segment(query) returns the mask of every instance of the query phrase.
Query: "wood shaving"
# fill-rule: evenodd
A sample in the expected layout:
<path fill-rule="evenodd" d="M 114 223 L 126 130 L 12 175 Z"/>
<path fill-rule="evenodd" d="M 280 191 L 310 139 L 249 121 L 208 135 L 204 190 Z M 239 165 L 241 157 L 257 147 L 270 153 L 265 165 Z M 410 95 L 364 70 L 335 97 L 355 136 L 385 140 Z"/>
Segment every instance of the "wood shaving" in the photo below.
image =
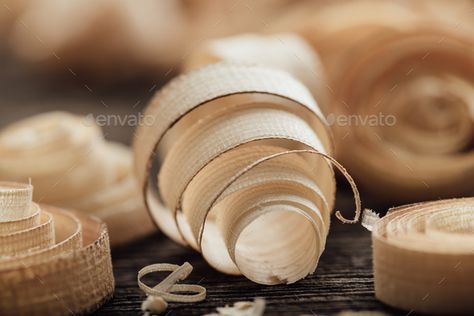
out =
<path fill-rule="evenodd" d="M 354 194 L 355 214 L 353 218 L 345 218 L 339 210 L 334 213 L 343 223 L 357 223 L 361 212 L 360 197 L 355 183 L 344 167 L 332 157 L 332 142 L 329 129 L 316 102 L 307 88 L 286 72 L 257 65 L 222 62 L 197 69 L 174 79 L 159 91 L 149 105 L 145 114 L 155 118 L 155 124 L 142 126 L 137 130 L 134 146 L 136 170 L 149 211 L 159 226 L 169 237 L 202 252 L 207 261 L 218 270 L 227 273 L 244 275 L 252 281 L 263 284 L 293 283 L 314 272 L 325 246 L 336 190 L 333 166 L 337 168 L 348 181 Z"/>
<path fill-rule="evenodd" d="M 261 298 L 256 298 L 253 302 L 245 301 L 236 302 L 233 306 L 229 306 L 221 307 L 216 308 L 217 313 L 213 313 L 204 315 L 202 316 L 263 316 L 265 309 L 265 300 Z"/>

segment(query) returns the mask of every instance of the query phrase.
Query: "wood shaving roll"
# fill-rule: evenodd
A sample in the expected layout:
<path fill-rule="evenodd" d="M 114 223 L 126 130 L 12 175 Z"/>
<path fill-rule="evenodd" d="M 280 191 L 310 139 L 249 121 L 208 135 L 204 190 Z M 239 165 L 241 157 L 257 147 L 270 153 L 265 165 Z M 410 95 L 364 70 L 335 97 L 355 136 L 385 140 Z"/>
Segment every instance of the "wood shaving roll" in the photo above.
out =
<path fill-rule="evenodd" d="M 338 131 L 340 157 L 361 184 L 380 196 L 395 200 L 417 200 L 438 197 L 468 196 L 474 194 L 474 187 L 471 180 L 474 176 L 474 39 L 431 31 L 421 31 L 399 36 L 393 36 L 388 40 L 382 41 L 355 64 L 347 69 L 344 80 L 340 82 L 338 96 L 349 103 L 347 107 L 339 104 L 336 109 L 334 126 Z M 353 118 L 376 118 L 368 123 L 355 124 Z M 352 119 L 349 124 L 341 125 L 337 121 L 344 116 Z"/>
<path fill-rule="evenodd" d="M 144 208 L 132 169 L 132 155 L 130 149 L 120 144 L 105 141 L 99 127 L 94 122 L 84 117 L 62 112 L 49 112 L 21 120 L 0 130 L 0 178 L 8 181 L 27 182 L 30 177 L 35 187 L 35 201 L 77 210 L 100 217 L 108 224 L 112 245 L 121 244 L 143 236 L 152 232 L 154 227 Z"/>
<path fill-rule="evenodd" d="M 474 186 L 470 185 L 474 172 L 474 25 L 472 18 L 472 6 L 467 2 L 420 1 L 400 2 L 365 0 L 315 5 L 312 11 L 308 8 L 294 15 L 279 27 L 275 26 L 276 31 L 286 27 L 301 34 L 320 54 L 329 79 L 328 85 L 332 91 L 330 110 L 328 120 L 335 132 L 336 155 L 361 185 L 378 197 L 387 201 L 417 201 L 426 199 L 468 196 L 474 194 Z"/>
<path fill-rule="evenodd" d="M 474 198 L 464 198 L 421 203 L 398 207 L 390 210 L 386 216 L 375 223 L 372 232 L 375 282 L 376 297 L 389 305 L 406 310 L 432 314 L 471 314 L 474 309 L 474 302 L 472 298 L 474 291 Z"/>
<path fill-rule="evenodd" d="M 346 176 L 353 187 L 356 196 L 357 212 L 354 220 L 345 220 L 340 213 L 335 214 L 342 220 L 348 222 L 357 221 L 360 208 L 360 202 L 355 184 L 342 166 L 331 158 L 332 142 L 328 127 L 317 105 L 306 88 L 286 73 L 258 66 L 222 63 L 202 68 L 177 78 L 156 94 L 145 114 L 155 118 L 155 124 L 139 126 L 134 145 L 136 168 L 148 208 L 159 227 L 169 236 L 179 243 L 186 244 L 201 252 L 207 261 L 218 270 L 233 274 L 243 274 L 253 281 L 265 284 L 292 283 L 313 272 L 324 249 L 335 192 L 335 181 L 331 164 L 339 168 Z"/>
<path fill-rule="evenodd" d="M 66 315 L 93 312 L 113 295 L 114 285 L 108 235 L 105 224 L 96 218 L 43 205 L 39 205 L 31 202 L 33 186 L 24 184 L 0 182 L 0 310 L 3 315 Z"/>

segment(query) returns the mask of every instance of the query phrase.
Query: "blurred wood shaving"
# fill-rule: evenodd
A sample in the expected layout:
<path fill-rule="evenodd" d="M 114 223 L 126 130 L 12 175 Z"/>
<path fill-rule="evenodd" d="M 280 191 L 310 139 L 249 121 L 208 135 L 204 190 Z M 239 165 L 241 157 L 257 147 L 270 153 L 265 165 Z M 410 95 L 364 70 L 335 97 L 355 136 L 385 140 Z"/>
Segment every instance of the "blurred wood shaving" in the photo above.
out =
<path fill-rule="evenodd" d="M 256 298 L 253 302 L 247 301 L 242 301 L 236 302 L 233 306 L 229 306 L 221 307 L 216 308 L 217 313 L 213 313 L 204 315 L 202 316 L 262 316 L 265 310 L 265 300 L 261 298 Z"/>

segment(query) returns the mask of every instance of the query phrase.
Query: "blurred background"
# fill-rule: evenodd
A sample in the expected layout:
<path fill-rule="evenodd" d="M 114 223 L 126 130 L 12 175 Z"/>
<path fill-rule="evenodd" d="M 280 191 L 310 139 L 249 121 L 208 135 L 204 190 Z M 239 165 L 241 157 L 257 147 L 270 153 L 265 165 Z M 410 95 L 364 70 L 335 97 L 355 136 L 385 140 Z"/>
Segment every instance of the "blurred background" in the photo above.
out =
<path fill-rule="evenodd" d="M 474 166 L 473 146 L 474 62 L 472 39 L 474 35 L 474 2 L 466 0 L 398 1 L 340 0 L 336 1 L 242 0 L 148 0 L 132 1 L 122 0 L 74 1 L 52 0 L 3 0 L 0 4 L 0 128 L 25 117 L 48 111 L 59 110 L 86 115 L 116 115 L 118 120 L 101 125 L 107 139 L 130 145 L 135 127 L 133 122 L 159 88 L 178 74 L 214 61 L 242 59 L 247 62 L 266 62 L 287 45 L 286 58 L 276 58 L 272 66 L 289 69 L 288 63 L 299 63 L 299 70 L 292 73 L 308 86 L 332 124 L 336 138 L 337 158 L 347 165 L 365 191 L 393 206 L 397 202 L 472 195 Z M 397 124 L 388 128 L 379 122 L 370 127 L 376 136 L 368 135 L 365 117 L 382 113 L 395 116 Z M 291 33 L 302 39 L 315 55 L 308 65 L 302 50 L 277 35 Z M 249 33 L 260 36 L 256 41 L 245 39 L 229 42 L 222 39 Z M 255 42 L 276 34 L 272 41 L 280 42 L 278 47 Z M 364 114 L 355 118 L 362 124 L 347 124 L 347 115 Z M 346 118 L 345 124 L 340 122 L 341 115 Z"/>

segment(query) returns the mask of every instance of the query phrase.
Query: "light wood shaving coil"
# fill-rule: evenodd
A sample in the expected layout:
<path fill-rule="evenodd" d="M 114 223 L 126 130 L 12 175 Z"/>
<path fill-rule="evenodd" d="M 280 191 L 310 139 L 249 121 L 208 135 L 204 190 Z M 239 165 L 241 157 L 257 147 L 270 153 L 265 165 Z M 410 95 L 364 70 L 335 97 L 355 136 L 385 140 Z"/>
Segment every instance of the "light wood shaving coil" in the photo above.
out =
<path fill-rule="evenodd" d="M 442 1 L 414 1 L 404 2 L 363 0 L 319 3 L 302 8 L 274 26 L 273 30 L 289 29 L 298 32 L 318 51 L 328 75 L 332 98 L 330 109 L 333 113 L 327 117 L 335 132 L 336 155 L 361 185 L 377 197 L 396 202 L 473 195 L 473 187 L 464 184 L 474 176 L 474 115 L 474 77 L 472 5 L 467 1 L 446 2 Z"/>
<path fill-rule="evenodd" d="M 96 218 L 66 211 L 52 207 L 31 203 L 32 185 L 0 182 L 0 310 L 2 315 L 66 315 L 93 312 L 113 295 L 114 285 L 108 235 L 105 224 Z"/>
<path fill-rule="evenodd" d="M 417 200 L 441 197 L 468 196 L 474 194 L 474 186 L 469 184 L 474 176 L 474 53 L 473 38 L 432 30 L 404 33 L 380 42 L 350 67 L 346 69 L 345 76 L 338 86 L 338 98 L 335 105 L 335 121 L 334 126 L 337 131 L 338 149 L 341 159 L 362 185 L 381 196 L 394 200 Z M 365 124 L 338 124 L 338 120 L 343 116 L 351 118 L 377 118 Z M 348 102 L 345 106 L 341 100 Z"/>
<path fill-rule="evenodd" d="M 375 290 L 377 298 L 390 305 L 403 309 L 432 314 L 471 314 L 474 309 L 474 302 L 472 298 L 474 291 L 474 198 L 465 198 L 422 203 L 399 207 L 391 210 L 385 217 L 375 223 L 372 233 L 374 258 Z"/>
<path fill-rule="evenodd" d="M 207 261 L 215 268 L 226 273 L 243 274 L 253 281 L 265 284 L 292 283 L 314 271 L 325 244 L 335 192 L 335 181 L 330 162 L 345 172 L 340 165 L 331 158 L 332 144 L 326 123 L 317 105 L 306 88 L 286 73 L 257 66 L 228 64 L 224 63 L 209 66 L 179 77 L 158 92 L 145 114 L 155 118 L 156 124 L 140 126 L 137 132 L 134 147 L 137 174 L 142 184 L 148 209 L 160 228 L 175 241 L 189 245 L 202 252 Z M 339 212 L 338 217 L 344 220 Z"/>
<path fill-rule="evenodd" d="M 296 34 L 292 33 L 281 33 L 269 35 L 263 35 L 252 33 L 247 33 L 228 37 L 210 40 L 204 43 L 189 56 L 184 62 L 182 69 L 188 71 L 209 64 L 222 61 L 246 63 L 253 63 L 286 71 L 302 82 L 311 92 L 323 111 L 323 113 L 327 111 L 328 94 L 328 90 L 325 84 L 326 80 L 322 65 L 317 54 L 307 42 L 303 38 Z"/>
<path fill-rule="evenodd" d="M 84 117 L 62 112 L 49 112 L 21 120 L 0 130 L 0 178 L 8 181 L 27 182 L 30 177 L 35 187 L 35 201 L 77 210 L 98 216 L 108 224 L 112 245 L 118 245 L 146 235 L 153 231 L 153 225 L 144 208 L 132 169 L 132 155 L 130 149 L 120 144 L 105 141 L 99 128 L 95 122 Z"/>

